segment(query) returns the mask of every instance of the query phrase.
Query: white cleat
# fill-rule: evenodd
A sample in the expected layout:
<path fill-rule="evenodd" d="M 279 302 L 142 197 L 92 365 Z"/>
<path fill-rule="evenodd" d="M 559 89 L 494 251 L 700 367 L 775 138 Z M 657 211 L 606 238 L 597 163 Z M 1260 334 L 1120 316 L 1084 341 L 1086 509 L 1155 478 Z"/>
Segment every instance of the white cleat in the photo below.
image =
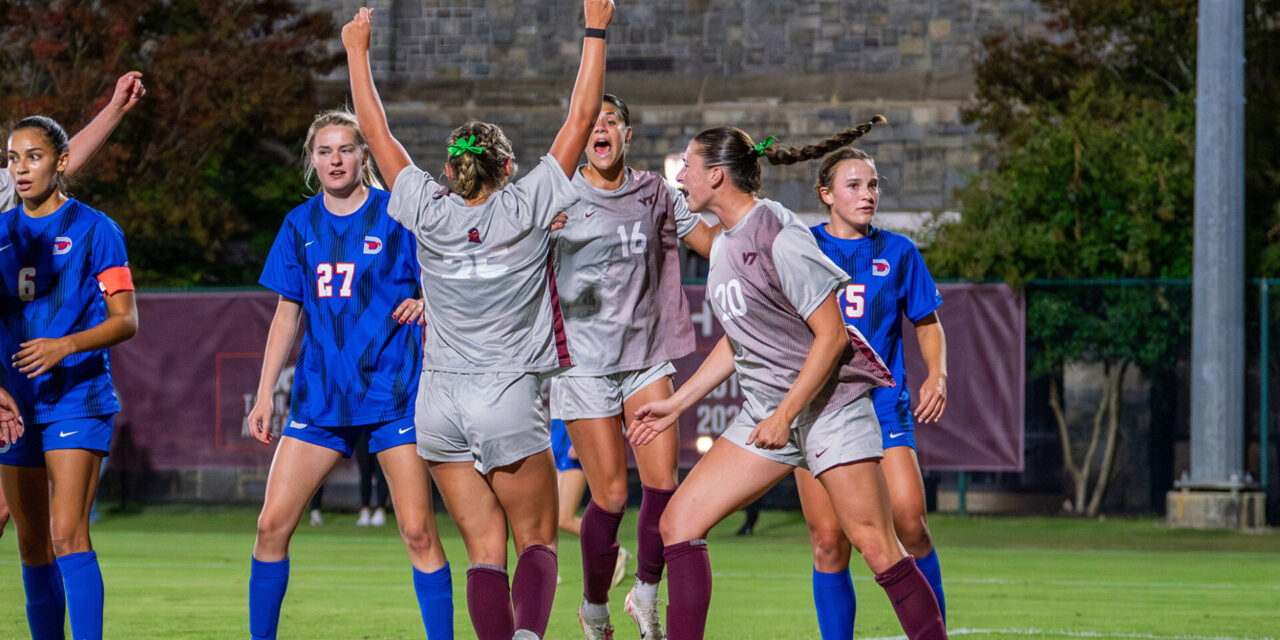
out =
<path fill-rule="evenodd" d="M 319 509 L 314 509 L 310 511 L 310 525 L 315 526 L 320 526 L 324 524 L 323 518 Z"/>
<path fill-rule="evenodd" d="M 583 609 L 587 604 L 585 600 L 580 606 L 578 612 L 578 618 L 586 640 L 613 640 L 614 636 L 614 630 L 611 624 L 608 615 L 601 619 L 594 619 L 586 616 Z"/>
<path fill-rule="evenodd" d="M 610 586 L 613 587 L 618 586 L 627 576 L 628 563 L 632 556 L 625 548 L 620 547 L 618 553 L 614 571 Z"/>
<path fill-rule="evenodd" d="M 386 512 L 384 508 L 378 507 L 373 513 L 369 522 L 370 526 L 379 527 L 386 525 Z"/>
<path fill-rule="evenodd" d="M 358 527 L 365 527 L 370 526 L 370 518 L 371 514 L 368 507 L 361 507 L 356 525 Z"/>
<path fill-rule="evenodd" d="M 533 632 L 525 629 L 521 629 L 516 631 L 513 637 L 513 640 L 542 640 Z"/>
<path fill-rule="evenodd" d="M 660 608 L 661 600 L 657 599 L 650 601 L 634 596 L 634 589 L 626 595 L 624 602 L 624 610 L 629 615 L 639 628 L 641 640 L 665 640 L 666 636 L 661 620 Z"/>

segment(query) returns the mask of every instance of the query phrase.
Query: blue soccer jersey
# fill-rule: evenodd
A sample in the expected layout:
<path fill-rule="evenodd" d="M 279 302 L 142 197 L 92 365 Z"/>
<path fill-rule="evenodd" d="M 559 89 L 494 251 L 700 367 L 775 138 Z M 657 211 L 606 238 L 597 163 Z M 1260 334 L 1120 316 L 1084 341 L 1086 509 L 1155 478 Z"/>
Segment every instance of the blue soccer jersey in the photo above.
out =
<path fill-rule="evenodd" d="M 290 418 L 296 422 L 332 427 L 376 424 L 412 415 L 421 367 L 421 335 L 417 325 L 399 323 L 391 314 L 404 299 L 418 297 L 416 246 L 412 234 L 385 213 L 389 193 L 373 188 L 361 209 L 347 216 L 334 215 L 325 208 L 322 194 L 313 197 L 288 214 L 267 259 L 260 283 L 281 295 L 302 304 L 307 322 L 294 373 Z"/>
<path fill-rule="evenodd" d="M 34 219 L 17 207 L 0 214 L 0 308 L 3 326 L 1 340 L 6 360 L 19 351 L 21 343 L 37 338 L 59 338 L 92 328 L 106 320 L 107 312 L 100 277 L 109 278 L 115 269 L 128 269 L 123 230 L 111 218 L 72 198 L 52 214 Z M 104 349 L 69 355 L 53 368 L 31 380 L 11 366 L 1 367 L 0 382 L 18 401 L 30 426 L 68 419 L 106 415 L 118 412 L 120 407 L 112 385 L 108 350 Z"/>
<path fill-rule="evenodd" d="M 866 237 L 854 240 L 839 239 L 828 233 L 824 223 L 811 228 L 820 250 L 851 277 L 850 283 L 837 293 L 845 323 L 856 327 L 885 362 L 897 383 L 895 387 L 873 388 L 872 395 L 882 427 L 893 431 L 911 428 L 913 424 L 910 407 L 910 390 L 906 380 L 905 364 L 902 355 L 901 315 L 916 323 L 941 306 L 942 298 L 919 252 L 912 241 L 902 235 L 872 227 Z"/>

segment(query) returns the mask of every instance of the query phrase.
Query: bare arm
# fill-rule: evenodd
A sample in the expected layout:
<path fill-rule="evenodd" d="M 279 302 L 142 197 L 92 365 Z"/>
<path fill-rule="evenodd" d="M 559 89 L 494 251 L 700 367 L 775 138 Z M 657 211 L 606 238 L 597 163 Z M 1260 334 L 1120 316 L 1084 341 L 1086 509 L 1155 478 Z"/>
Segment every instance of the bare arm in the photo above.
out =
<path fill-rule="evenodd" d="M 928 376 L 921 386 L 919 394 L 920 401 L 914 412 L 917 419 L 921 422 L 936 422 L 942 415 L 946 407 L 947 395 L 947 371 L 945 334 L 936 311 L 915 323 L 916 334 L 922 357 L 928 369 Z"/>
<path fill-rule="evenodd" d="M 635 412 L 634 419 L 628 428 L 628 437 L 634 445 L 646 444 L 677 421 L 680 414 L 709 393 L 734 373 L 734 353 L 728 337 L 724 335 L 708 355 L 693 376 L 687 381 L 670 397 L 664 400 L 645 404 Z"/>
<path fill-rule="evenodd" d="M 605 63 L 605 39 L 589 37 L 584 39 L 580 66 L 572 94 L 568 115 L 553 143 L 550 152 L 560 165 L 567 176 L 572 176 L 600 110 L 603 94 Z M 614 13 L 614 0 L 584 0 L 586 27 L 590 29 L 606 29 Z"/>
<path fill-rule="evenodd" d="M 272 395 L 276 384 L 295 339 L 302 305 L 297 301 L 280 296 L 269 332 L 263 360 L 263 365 L 257 392 L 257 399 L 248 419 L 251 433 L 255 439 L 264 444 L 271 444 L 270 424 L 273 406 Z"/>
<path fill-rule="evenodd" d="M 21 350 L 13 356 L 13 365 L 29 378 L 33 378 L 48 371 L 71 354 L 102 349 L 118 344 L 136 335 L 138 323 L 134 291 L 125 290 L 106 297 L 107 316 L 104 321 L 88 329 L 59 338 L 39 338 L 21 343 Z"/>
<path fill-rule="evenodd" d="M 112 97 L 104 109 L 86 126 L 69 141 L 70 156 L 68 166 L 65 173 L 69 177 L 74 175 L 85 166 L 91 157 L 95 154 L 124 116 L 145 94 L 140 72 L 132 71 L 120 77 L 117 81 Z"/>
<path fill-rule="evenodd" d="M 412 160 L 402 144 L 391 134 L 383 106 L 373 81 L 369 57 L 372 9 L 362 7 L 358 13 L 342 30 L 342 39 L 347 55 L 352 94 L 360 129 L 369 145 L 374 159 L 389 191 L 393 188 L 394 182 L 404 168 L 412 164 Z"/>
<path fill-rule="evenodd" d="M 833 374 L 841 357 L 848 346 L 849 340 L 834 293 L 829 293 L 826 298 L 805 321 L 814 333 L 814 340 L 794 383 L 773 414 L 757 425 L 747 442 L 763 449 L 780 449 L 789 439 L 792 424 L 801 411 L 810 404 Z"/>
<path fill-rule="evenodd" d="M 722 228 L 719 224 L 711 225 L 702 220 L 695 229 L 687 234 L 681 239 L 686 245 L 704 258 L 709 258 L 710 250 L 715 237 Z"/>

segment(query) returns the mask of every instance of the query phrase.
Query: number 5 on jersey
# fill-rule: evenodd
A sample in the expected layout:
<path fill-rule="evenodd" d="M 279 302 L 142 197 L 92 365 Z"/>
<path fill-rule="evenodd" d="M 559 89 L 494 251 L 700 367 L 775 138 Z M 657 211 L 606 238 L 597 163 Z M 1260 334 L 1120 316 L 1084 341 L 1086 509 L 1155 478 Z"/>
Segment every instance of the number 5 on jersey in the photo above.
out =
<path fill-rule="evenodd" d="M 352 296 L 351 288 L 355 267 L 354 263 L 319 263 L 316 268 L 317 278 L 317 294 L 319 298 L 328 298 L 333 296 L 333 288 L 331 284 L 335 274 L 342 276 L 342 282 L 339 288 L 339 296 L 348 298 Z"/>
<path fill-rule="evenodd" d="M 862 318 L 865 313 L 865 299 L 862 294 L 866 292 L 866 286 L 859 284 L 850 284 L 845 287 L 844 296 L 845 299 L 843 307 L 845 318 L 854 319 Z"/>

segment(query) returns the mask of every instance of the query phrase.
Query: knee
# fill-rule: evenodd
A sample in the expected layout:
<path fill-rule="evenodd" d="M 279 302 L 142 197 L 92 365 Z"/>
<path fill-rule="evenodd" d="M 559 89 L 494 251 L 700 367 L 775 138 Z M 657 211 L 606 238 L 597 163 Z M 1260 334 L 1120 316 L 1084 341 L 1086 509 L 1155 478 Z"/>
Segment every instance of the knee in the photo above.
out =
<path fill-rule="evenodd" d="M 275 547 L 286 545 L 290 537 L 296 523 L 291 523 L 271 513 L 264 511 L 259 517 L 257 523 L 257 544 Z"/>
<path fill-rule="evenodd" d="M 401 524 L 399 528 L 402 539 L 409 553 L 413 556 L 424 556 L 430 553 L 439 546 L 437 539 L 427 528 L 416 524 Z"/>
<path fill-rule="evenodd" d="M 691 531 L 688 527 L 682 526 L 681 519 L 669 509 L 663 513 L 659 523 L 659 531 L 664 545 L 670 545 L 703 537 L 699 532 Z"/>
<path fill-rule="evenodd" d="M 55 522 L 50 525 L 50 537 L 53 553 L 59 557 L 73 553 L 85 552 L 90 550 L 87 528 L 87 523 L 73 522 Z"/>
<path fill-rule="evenodd" d="M 847 569 L 851 553 L 851 544 L 841 529 L 811 528 L 809 533 L 813 552 L 814 567 L 825 573 L 832 573 Z"/>
<path fill-rule="evenodd" d="M 26 566 L 41 566 L 46 565 L 54 561 L 56 557 L 51 540 L 47 535 L 41 536 L 31 535 L 27 536 L 18 535 L 17 546 L 20 559 Z"/>
<path fill-rule="evenodd" d="M 899 539 L 908 552 L 916 557 L 922 557 L 928 555 L 933 547 L 931 536 L 925 517 L 921 516 L 909 518 L 896 526 L 896 532 Z"/>
<path fill-rule="evenodd" d="M 628 497 L 628 490 L 625 475 L 611 482 L 599 492 L 593 492 L 591 498 L 599 507 L 607 511 L 616 513 L 625 510 Z"/>

